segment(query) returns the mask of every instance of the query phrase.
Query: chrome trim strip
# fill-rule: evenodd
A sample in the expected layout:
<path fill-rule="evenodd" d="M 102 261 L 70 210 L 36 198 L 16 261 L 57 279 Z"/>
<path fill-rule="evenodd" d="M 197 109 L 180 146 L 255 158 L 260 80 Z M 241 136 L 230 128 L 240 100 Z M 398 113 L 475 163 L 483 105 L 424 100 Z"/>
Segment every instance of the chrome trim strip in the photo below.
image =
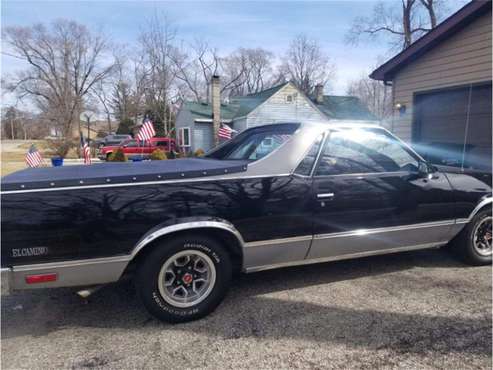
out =
<path fill-rule="evenodd" d="M 482 200 L 473 210 L 469 216 L 467 220 L 468 220 L 468 222 L 472 220 L 472 219 L 480 210 L 482 208 L 488 204 L 491 203 L 493 203 L 493 199 L 491 196 Z"/>
<path fill-rule="evenodd" d="M 215 221 L 195 221 L 193 222 L 189 222 L 181 223 L 164 227 L 156 230 L 152 230 L 139 241 L 132 251 L 130 255 L 131 259 L 137 255 L 141 249 L 154 240 L 160 237 L 174 232 L 191 229 L 202 228 L 216 228 L 224 230 L 229 232 L 235 236 L 240 244 L 240 247 L 243 248 L 245 244 L 243 239 L 241 235 L 237 229 L 232 225 L 223 222 Z"/>
<path fill-rule="evenodd" d="M 325 131 L 324 131 L 322 140 L 316 157 L 311 169 L 310 174 L 309 176 L 313 178 L 316 170 L 318 166 L 319 160 L 322 155 L 323 150 L 324 152 L 326 141 L 327 141 L 329 136 L 330 136 L 329 132 L 329 128 Z"/>
<path fill-rule="evenodd" d="M 57 262 L 53 262 L 37 264 L 23 265 L 18 265 L 12 267 L 13 272 L 17 272 L 34 271 L 60 268 L 84 266 L 98 264 L 103 264 L 115 262 L 127 262 L 131 260 L 131 256 L 125 255 L 123 256 L 109 257 L 95 258 L 91 259 L 73 260 Z"/>
<path fill-rule="evenodd" d="M 393 232 L 407 230 L 412 229 L 427 228 L 441 226 L 447 226 L 455 224 L 455 220 L 447 220 L 443 221 L 413 224 L 389 227 L 376 228 L 372 229 L 361 229 L 344 232 L 331 233 L 323 234 L 316 234 L 313 239 L 324 239 L 341 237 L 352 236 L 361 236 L 379 233 Z"/>
<path fill-rule="evenodd" d="M 266 270 L 286 267 L 297 266 L 320 263 L 325 262 L 334 261 L 379 255 L 396 253 L 423 249 L 434 248 L 441 246 L 447 243 L 447 241 L 442 241 L 440 242 L 423 244 L 411 246 L 401 247 L 390 249 L 371 251 L 335 256 L 289 262 L 276 264 L 252 267 L 244 269 L 246 273 L 256 272 Z"/>
<path fill-rule="evenodd" d="M 317 194 L 317 198 L 320 199 L 330 198 L 334 197 L 334 193 L 319 193 L 321 194 Z"/>
<path fill-rule="evenodd" d="M 173 180 L 151 181 L 136 183 L 107 184 L 80 186 L 71 186 L 55 188 L 30 189 L 18 190 L 9 190 L 0 192 L 0 195 L 14 194 L 23 193 L 42 192 L 85 189 L 104 188 L 124 187 L 133 186 L 154 185 L 175 183 L 198 182 L 220 181 L 225 180 L 232 180 L 253 179 L 257 178 L 280 177 L 286 177 L 291 175 L 289 174 L 269 174 L 267 175 L 245 176 L 233 176 L 229 177 L 225 176 L 217 177 L 212 176 L 208 177 L 200 178 L 178 179 Z"/>
<path fill-rule="evenodd" d="M 464 224 L 469 223 L 470 220 L 467 218 L 461 218 L 456 220 L 456 224 Z"/>
<path fill-rule="evenodd" d="M 297 242 L 306 241 L 312 240 L 312 235 L 307 235 L 305 236 L 276 239 L 265 240 L 250 242 L 245 243 L 244 246 L 246 248 L 256 247 L 263 246 L 269 247 L 270 246 L 274 246 L 280 244 Z"/>

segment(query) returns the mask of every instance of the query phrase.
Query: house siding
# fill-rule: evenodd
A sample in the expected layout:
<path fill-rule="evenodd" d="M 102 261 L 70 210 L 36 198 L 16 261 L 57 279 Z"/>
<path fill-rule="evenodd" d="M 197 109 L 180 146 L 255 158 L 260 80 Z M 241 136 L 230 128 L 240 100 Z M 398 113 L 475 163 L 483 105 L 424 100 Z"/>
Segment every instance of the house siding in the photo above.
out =
<path fill-rule="evenodd" d="M 396 135 L 410 142 L 412 134 L 414 94 L 439 89 L 488 81 L 492 80 L 491 11 L 476 20 L 422 56 L 399 71 L 393 80 L 393 87 L 394 105 L 398 103 L 406 105 L 406 112 L 402 115 L 395 110 L 389 127 Z"/>
<path fill-rule="evenodd" d="M 249 114 L 246 119 L 246 128 L 256 127 L 262 125 L 283 122 L 293 122 L 301 120 L 308 121 L 325 121 L 326 119 L 318 109 L 314 107 L 307 97 L 302 94 L 292 85 L 288 84 Z M 287 103 L 287 95 L 293 95 L 293 102 Z"/>
<path fill-rule="evenodd" d="M 194 129 L 192 133 L 192 140 L 191 147 L 193 151 L 200 149 L 207 151 L 214 146 L 213 133 L 212 126 L 212 122 L 210 123 L 194 123 Z"/>

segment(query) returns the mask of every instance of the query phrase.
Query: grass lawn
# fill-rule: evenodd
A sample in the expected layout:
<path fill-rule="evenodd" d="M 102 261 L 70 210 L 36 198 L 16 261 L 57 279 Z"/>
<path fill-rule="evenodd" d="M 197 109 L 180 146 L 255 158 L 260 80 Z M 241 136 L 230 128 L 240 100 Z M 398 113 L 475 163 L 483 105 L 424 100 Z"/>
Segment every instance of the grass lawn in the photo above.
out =
<path fill-rule="evenodd" d="M 10 141 L 6 140 L 1 142 L 1 156 L 0 160 L 1 164 L 1 177 L 16 171 L 27 168 L 25 161 L 25 155 L 33 143 L 34 143 L 42 155 L 47 165 L 48 165 L 52 154 L 49 149 L 46 141 L 42 140 L 27 141 L 19 140 Z"/>

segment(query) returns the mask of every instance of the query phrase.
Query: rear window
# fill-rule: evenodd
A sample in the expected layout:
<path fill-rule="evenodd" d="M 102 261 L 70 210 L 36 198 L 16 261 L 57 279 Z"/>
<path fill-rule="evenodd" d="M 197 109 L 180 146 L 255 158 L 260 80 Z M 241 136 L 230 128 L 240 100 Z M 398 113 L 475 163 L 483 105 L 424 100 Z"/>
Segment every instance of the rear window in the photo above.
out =
<path fill-rule="evenodd" d="M 280 124 L 276 125 L 272 125 L 259 127 L 247 130 L 241 133 L 233 139 L 229 141 L 208 153 L 206 157 L 210 158 L 230 160 L 243 160 L 256 161 L 268 155 L 278 148 L 290 139 L 299 126 L 298 124 Z"/>

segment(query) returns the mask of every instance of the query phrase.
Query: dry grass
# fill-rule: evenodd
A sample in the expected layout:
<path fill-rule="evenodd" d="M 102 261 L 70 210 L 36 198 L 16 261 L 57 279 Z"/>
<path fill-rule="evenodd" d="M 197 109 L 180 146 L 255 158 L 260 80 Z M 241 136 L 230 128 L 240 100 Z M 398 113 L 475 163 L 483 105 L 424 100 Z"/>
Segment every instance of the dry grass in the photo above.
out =
<path fill-rule="evenodd" d="M 15 141 L 2 141 L 1 146 L 1 177 L 19 170 L 27 168 L 25 161 L 25 155 L 32 144 L 35 144 L 38 149 L 41 153 L 47 164 L 52 154 L 46 141 L 39 140 L 33 141 L 23 141 L 17 140 Z"/>

